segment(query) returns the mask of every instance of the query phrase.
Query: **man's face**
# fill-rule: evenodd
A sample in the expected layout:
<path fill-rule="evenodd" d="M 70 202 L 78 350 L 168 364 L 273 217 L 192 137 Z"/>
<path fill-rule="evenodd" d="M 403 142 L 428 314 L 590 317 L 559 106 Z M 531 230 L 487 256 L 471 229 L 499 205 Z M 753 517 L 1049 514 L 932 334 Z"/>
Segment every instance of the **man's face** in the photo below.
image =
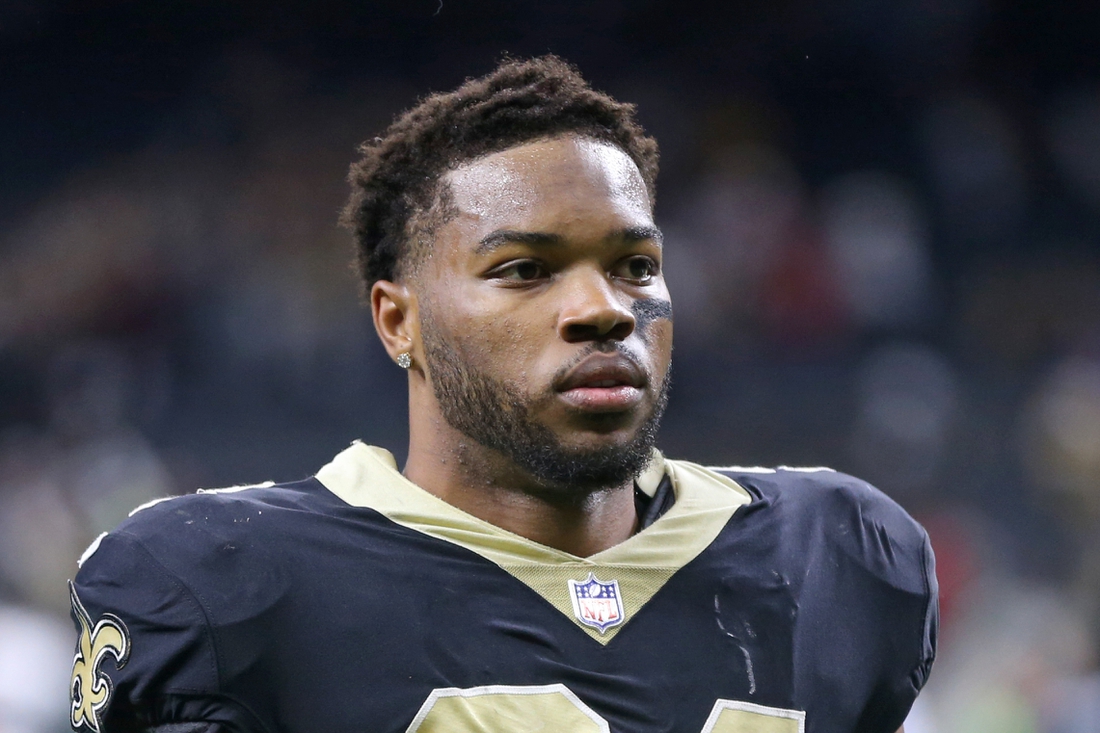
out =
<path fill-rule="evenodd" d="M 507 457 L 561 499 L 575 498 L 597 489 L 621 485 L 639 473 L 648 460 L 667 393 L 672 338 L 671 305 L 661 271 L 661 237 L 652 220 L 649 197 L 636 165 L 618 147 L 584 138 L 560 137 L 515 147 L 463 165 L 445 176 L 454 215 L 437 232 L 433 249 L 416 277 L 428 379 L 446 422 L 476 442 Z"/>

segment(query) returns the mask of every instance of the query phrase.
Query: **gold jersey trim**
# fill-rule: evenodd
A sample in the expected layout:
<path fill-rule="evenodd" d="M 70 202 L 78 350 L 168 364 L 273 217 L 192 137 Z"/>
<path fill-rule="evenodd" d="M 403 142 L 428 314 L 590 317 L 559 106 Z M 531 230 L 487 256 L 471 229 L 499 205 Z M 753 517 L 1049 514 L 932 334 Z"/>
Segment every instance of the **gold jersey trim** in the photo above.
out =
<path fill-rule="evenodd" d="M 730 479 L 692 463 L 665 459 L 659 452 L 638 482 L 641 489 L 651 495 L 662 477 L 668 474 L 676 499 L 672 507 L 652 525 L 619 544 L 588 557 L 581 557 L 537 543 L 474 517 L 417 486 L 401 474 L 391 453 L 356 441 L 317 473 L 320 483 L 349 505 L 373 509 L 400 525 L 468 549 L 494 563 L 531 588 L 602 645 L 611 641 L 675 572 L 699 555 L 716 537 L 739 507 L 752 501 L 748 492 Z M 624 608 L 625 622 L 602 633 L 581 623 L 574 615 L 568 580 L 583 582 L 591 571 L 604 581 L 618 580 Z"/>

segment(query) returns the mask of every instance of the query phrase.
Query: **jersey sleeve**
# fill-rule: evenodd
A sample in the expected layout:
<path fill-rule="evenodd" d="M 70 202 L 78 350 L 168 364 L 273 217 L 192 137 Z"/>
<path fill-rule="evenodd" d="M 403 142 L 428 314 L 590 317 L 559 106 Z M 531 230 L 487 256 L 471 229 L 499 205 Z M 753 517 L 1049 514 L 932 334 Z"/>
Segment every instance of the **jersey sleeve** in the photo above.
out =
<path fill-rule="evenodd" d="M 108 733 L 144 730 L 172 724 L 203 723 L 218 731 L 257 731 L 262 729 L 246 708 L 220 692 L 215 641 L 200 598 L 151 554 L 141 542 L 121 531 L 106 535 L 83 564 L 70 588 L 72 615 L 78 635 L 70 687 L 70 723 L 77 733 Z"/>
<path fill-rule="evenodd" d="M 918 693 L 927 681 L 936 654 L 939 620 L 939 600 L 938 583 L 935 571 L 935 560 L 930 541 L 926 534 L 923 548 L 925 561 L 923 565 L 927 587 L 926 608 L 922 626 L 920 658 L 911 676 L 911 682 Z"/>
<path fill-rule="evenodd" d="M 796 637 L 801 660 L 794 674 L 817 708 L 848 708 L 846 713 L 858 722 L 852 729 L 865 733 L 893 733 L 901 726 L 928 677 L 935 656 L 938 621 L 938 589 L 933 552 L 927 533 L 901 506 L 873 486 L 857 478 L 826 469 L 777 469 L 731 472 L 733 479 L 759 493 L 772 515 L 781 566 L 793 569 L 789 576 L 797 579 L 799 604 Z"/>
<path fill-rule="evenodd" d="M 922 561 L 920 570 L 926 589 L 921 601 L 922 612 L 917 618 L 918 623 L 908 628 L 899 629 L 899 650 L 906 666 L 900 666 L 894 674 L 883 677 L 874 695 L 865 709 L 861 721 L 860 730 L 877 730 L 893 732 L 902 725 L 918 695 L 927 681 L 935 658 L 938 632 L 938 585 L 936 581 L 933 552 L 925 534 L 922 550 Z"/>
<path fill-rule="evenodd" d="M 873 581 L 860 583 L 863 598 L 879 623 L 868 620 L 866 627 L 876 638 L 869 648 L 878 651 L 869 658 L 880 659 L 880 675 L 861 718 L 858 730 L 894 732 L 901 726 L 928 677 L 935 657 L 938 628 L 938 591 L 933 550 L 926 531 L 897 504 L 880 491 L 860 480 L 838 473 L 835 478 L 841 487 L 831 498 L 843 497 L 846 509 L 829 512 L 846 529 L 833 535 L 833 543 L 838 555 Z"/>

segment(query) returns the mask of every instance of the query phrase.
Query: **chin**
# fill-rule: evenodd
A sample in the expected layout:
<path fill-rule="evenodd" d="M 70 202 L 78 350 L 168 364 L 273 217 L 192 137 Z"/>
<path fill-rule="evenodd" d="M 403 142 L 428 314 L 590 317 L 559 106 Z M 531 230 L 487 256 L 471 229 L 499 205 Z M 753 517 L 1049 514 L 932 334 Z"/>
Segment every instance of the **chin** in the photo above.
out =
<path fill-rule="evenodd" d="M 579 453 L 613 451 L 627 449 L 638 441 L 640 431 L 638 427 L 633 425 L 629 428 L 615 428 L 606 430 L 596 429 L 579 430 L 569 431 L 559 437 L 559 443 L 563 450 Z"/>
<path fill-rule="evenodd" d="M 612 441 L 619 440 L 626 442 L 632 441 L 645 426 L 653 412 L 653 407 L 648 405 L 634 410 L 619 412 L 570 412 L 562 427 L 557 431 L 562 442 L 571 442 L 571 436 L 576 436 L 575 441 L 580 442 L 606 438 Z"/>
<path fill-rule="evenodd" d="M 655 440 L 655 427 L 650 421 L 641 426 L 609 432 L 571 431 L 566 435 L 556 435 L 554 439 L 538 445 L 527 445 L 518 450 L 512 445 L 511 458 L 547 488 L 549 493 L 564 498 L 580 498 L 595 491 L 620 487 L 636 478 L 648 466 Z"/>

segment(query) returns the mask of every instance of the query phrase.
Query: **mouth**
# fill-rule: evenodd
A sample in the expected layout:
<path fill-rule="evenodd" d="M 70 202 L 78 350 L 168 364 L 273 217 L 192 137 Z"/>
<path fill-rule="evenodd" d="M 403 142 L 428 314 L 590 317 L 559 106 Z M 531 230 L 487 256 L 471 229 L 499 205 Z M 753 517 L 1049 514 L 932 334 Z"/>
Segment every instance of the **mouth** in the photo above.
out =
<path fill-rule="evenodd" d="M 647 378 L 645 372 L 632 360 L 620 354 L 593 354 L 568 371 L 555 387 L 561 398 L 573 408 L 587 412 L 623 412 L 636 407 L 643 399 Z"/>

